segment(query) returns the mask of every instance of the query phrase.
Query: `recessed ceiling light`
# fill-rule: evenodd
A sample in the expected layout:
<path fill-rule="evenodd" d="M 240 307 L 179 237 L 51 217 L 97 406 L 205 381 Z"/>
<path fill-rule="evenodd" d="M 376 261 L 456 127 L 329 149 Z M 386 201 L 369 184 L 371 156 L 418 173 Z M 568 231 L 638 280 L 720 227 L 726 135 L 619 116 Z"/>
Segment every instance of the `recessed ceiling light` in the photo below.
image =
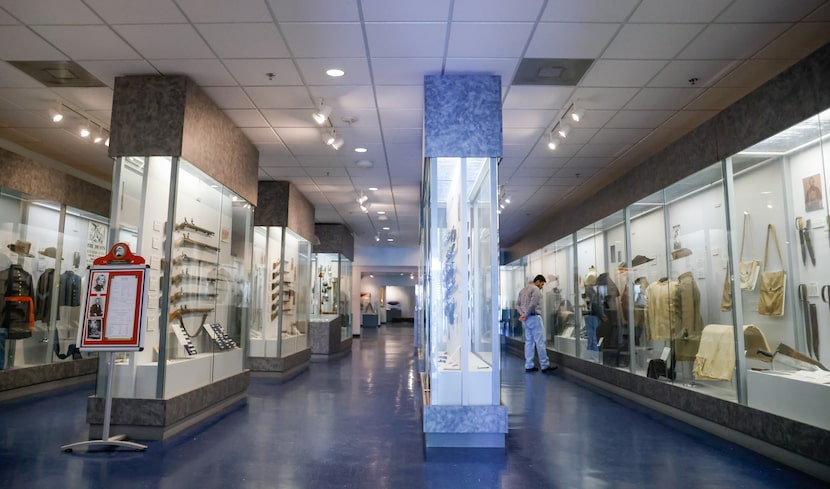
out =
<path fill-rule="evenodd" d="M 354 150 L 354 151 L 359 153 L 363 153 L 367 152 L 367 149 L 362 147 L 356 147 Z"/>
<path fill-rule="evenodd" d="M 384 211 L 377 211 L 377 214 L 382 215 L 386 214 L 386 212 Z"/>
<path fill-rule="evenodd" d="M 327 75 L 333 77 L 340 77 L 344 75 L 345 73 L 343 70 L 335 68 L 331 68 L 333 69 L 328 69 L 326 72 Z"/>
<path fill-rule="evenodd" d="M 387 231 L 391 229 L 389 228 L 391 227 L 385 226 L 381 229 Z"/>
<path fill-rule="evenodd" d="M 393 242 L 394 240 L 394 238 L 387 238 L 388 243 L 389 242 Z"/>
<path fill-rule="evenodd" d="M 379 189 L 376 187 L 369 187 L 368 190 L 372 191 L 376 191 Z"/>

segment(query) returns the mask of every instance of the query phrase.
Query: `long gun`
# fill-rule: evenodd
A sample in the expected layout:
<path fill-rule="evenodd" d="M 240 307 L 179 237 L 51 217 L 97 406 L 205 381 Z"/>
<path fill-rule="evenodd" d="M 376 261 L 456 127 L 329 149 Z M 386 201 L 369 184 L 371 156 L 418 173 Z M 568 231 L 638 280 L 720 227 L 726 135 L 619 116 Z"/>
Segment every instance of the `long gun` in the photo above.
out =
<path fill-rule="evenodd" d="M 180 291 L 175 293 L 170 296 L 170 302 L 174 303 L 184 299 L 191 299 L 195 298 L 202 299 L 215 299 L 218 295 L 215 293 L 189 292 L 182 292 Z"/>
<path fill-rule="evenodd" d="M 212 308 L 190 308 L 183 306 L 170 313 L 169 318 L 171 321 L 186 315 L 201 314 L 207 315 L 215 310 Z"/>
<path fill-rule="evenodd" d="M 174 258 L 171 263 L 174 265 L 182 265 L 201 264 L 214 266 L 218 265 L 214 262 L 197 258 L 189 257 L 187 254 L 183 253 L 182 254 Z"/>
<path fill-rule="evenodd" d="M 179 284 L 185 282 L 208 282 L 212 284 L 219 280 L 218 278 L 195 275 L 192 275 L 185 271 L 181 273 L 172 277 L 171 280 L 171 284 Z"/>
<path fill-rule="evenodd" d="M 188 229 L 207 235 L 205 236 L 211 237 L 215 235 L 215 232 L 212 231 L 197 225 L 195 223 L 192 217 L 189 222 L 185 217 L 183 222 L 176 225 L 175 230 L 181 230 Z"/>
<path fill-rule="evenodd" d="M 221 249 L 220 248 L 209 244 L 194 240 L 189 237 L 189 234 L 185 234 L 185 235 L 177 244 L 177 246 L 186 245 L 194 246 L 195 247 L 217 252 Z"/>

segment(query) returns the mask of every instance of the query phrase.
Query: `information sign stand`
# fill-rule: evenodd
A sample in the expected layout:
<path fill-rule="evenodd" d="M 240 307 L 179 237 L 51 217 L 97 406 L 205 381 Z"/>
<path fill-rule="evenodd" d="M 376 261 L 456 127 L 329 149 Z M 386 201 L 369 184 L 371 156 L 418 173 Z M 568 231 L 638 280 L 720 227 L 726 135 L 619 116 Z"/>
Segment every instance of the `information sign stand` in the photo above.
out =
<path fill-rule="evenodd" d="M 144 333 L 146 329 L 147 275 L 149 267 L 141 256 L 133 254 L 126 243 L 116 243 L 106 256 L 95 259 L 89 271 L 83 307 L 83 319 L 79 329 L 77 343 L 81 352 L 104 352 L 107 356 L 108 370 L 102 439 L 83 441 L 61 446 L 66 453 L 82 447 L 121 447 L 141 451 L 147 449 L 146 445 L 124 440 L 126 435 L 110 436 L 110 428 L 115 352 L 143 351 L 144 345 Z"/>

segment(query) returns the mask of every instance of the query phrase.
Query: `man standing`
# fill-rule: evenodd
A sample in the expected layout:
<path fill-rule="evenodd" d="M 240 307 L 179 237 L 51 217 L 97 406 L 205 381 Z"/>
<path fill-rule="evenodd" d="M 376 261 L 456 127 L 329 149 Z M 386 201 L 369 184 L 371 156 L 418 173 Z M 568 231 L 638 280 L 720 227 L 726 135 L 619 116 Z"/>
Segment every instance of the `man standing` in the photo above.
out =
<path fill-rule="evenodd" d="M 523 322 L 525 342 L 525 368 L 527 372 L 540 370 L 534 363 L 534 347 L 537 354 L 542 372 L 549 372 L 554 370 L 558 367 L 551 366 L 546 351 L 544 325 L 537 310 L 542 298 L 541 290 L 547 281 L 541 273 L 535 277 L 532 283 L 523 288 L 518 294 L 517 309 L 520 315 L 519 319 Z"/>

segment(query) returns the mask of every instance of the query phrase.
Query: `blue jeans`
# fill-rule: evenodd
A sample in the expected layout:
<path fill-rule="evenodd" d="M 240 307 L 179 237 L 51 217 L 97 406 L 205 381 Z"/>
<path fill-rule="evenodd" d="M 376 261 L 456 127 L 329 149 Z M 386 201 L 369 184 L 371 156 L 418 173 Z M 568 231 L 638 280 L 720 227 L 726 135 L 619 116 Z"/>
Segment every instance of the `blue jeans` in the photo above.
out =
<path fill-rule="evenodd" d="M 540 315 L 527 316 L 523 323 L 524 327 L 525 349 L 525 368 L 530 368 L 534 367 L 534 348 L 539 358 L 540 366 L 543 369 L 550 367 L 550 362 L 546 352 L 545 337 L 545 330 Z"/>
<path fill-rule="evenodd" d="M 600 319 L 598 317 L 591 315 L 587 315 L 583 317 L 584 326 L 587 338 L 587 350 L 598 351 L 598 348 L 596 332 L 598 327 L 600 323 Z"/>

